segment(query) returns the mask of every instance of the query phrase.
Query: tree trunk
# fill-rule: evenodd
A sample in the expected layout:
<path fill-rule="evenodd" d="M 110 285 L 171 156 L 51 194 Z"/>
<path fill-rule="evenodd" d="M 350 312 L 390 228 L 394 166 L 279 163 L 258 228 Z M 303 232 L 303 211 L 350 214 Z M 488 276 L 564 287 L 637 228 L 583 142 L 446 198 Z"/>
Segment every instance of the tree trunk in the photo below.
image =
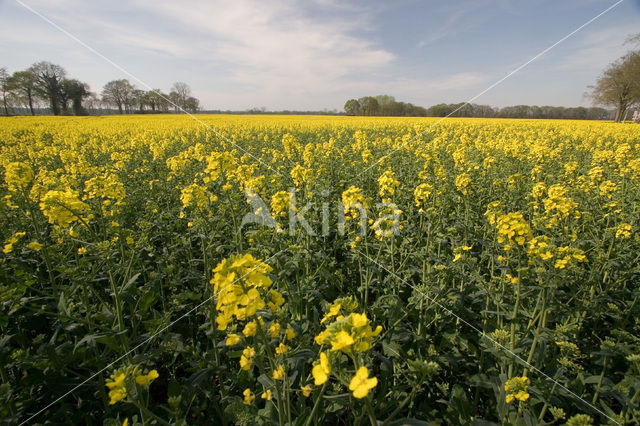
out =
<path fill-rule="evenodd" d="M 52 114 L 57 116 L 60 112 L 56 97 L 53 94 L 50 98 L 50 105 Z"/>
<path fill-rule="evenodd" d="M 118 104 L 117 107 L 118 105 L 119 114 L 122 114 L 122 103 L 118 103 Z"/>
<path fill-rule="evenodd" d="M 73 114 L 77 116 L 81 115 L 85 115 L 82 105 L 82 98 L 79 96 L 72 99 L 72 106 Z"/>
<path fill-rule="evenodd" d="M 615 123 L 619 123 L 621 120 L 623 112 L 624 106 L 622 102 L 619 102 L 618 107 L 617 107 L 614 121 Z"/>
<path fill-rule="evenodd" d="M 5 116 L 7 116 L 9 115 L 8 112 L 7 102 L 6 95 L 4 95 L 3 98 L 3 102 L 5 114 Z"/>
<path fill-rule="evenodd" d="M 28 105 L 32 116 L 35 116 L 35 114 L 33 106 L 33 101 L 31 92 L 30 91 L 27 93 L 28 99 Z"/>

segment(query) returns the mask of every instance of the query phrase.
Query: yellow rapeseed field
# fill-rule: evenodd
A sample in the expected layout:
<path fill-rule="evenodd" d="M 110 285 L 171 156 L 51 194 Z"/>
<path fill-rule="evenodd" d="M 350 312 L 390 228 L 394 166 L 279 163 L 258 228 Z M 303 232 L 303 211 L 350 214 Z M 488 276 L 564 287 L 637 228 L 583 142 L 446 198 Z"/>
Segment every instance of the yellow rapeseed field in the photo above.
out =
<path fill-rule="evenodd" d="M 587 121 L 296 116 L 143 115 L 96 117 L 17 117 L 0 119 L 1 216 L 0 311 L 0 417 L 10 422 L 60 420 L 62 415 L 69 423 L 228 424 L 469 424 L 476 420 L 510 424 L 640 423 L 640 186 L 640 126 Z"/>

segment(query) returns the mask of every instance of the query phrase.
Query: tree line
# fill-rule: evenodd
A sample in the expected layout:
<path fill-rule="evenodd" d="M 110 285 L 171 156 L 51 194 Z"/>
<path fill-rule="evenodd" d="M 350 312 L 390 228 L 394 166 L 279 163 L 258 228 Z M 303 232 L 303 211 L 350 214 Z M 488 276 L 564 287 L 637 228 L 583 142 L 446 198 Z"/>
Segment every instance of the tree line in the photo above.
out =
<path fill-rule="evenodd" d="M 344 108 L 346 115 L 377 116 L 427 116 L 427 111 L 424 107 L 416 106 L 410 103 L 398 102 L 393 96 L 387 95 L 380 95 L 376 96 L 367 96 L 356 99 L 351 99 L 346 102 Z"/>
<path fill-rule="evenodd" d="M 91 92 L 89 85 L 79 80 L 67 77 L 67 72 L 62 66 L 44 61 L 40 61 L 23 70 L 9 74 L 6 68 L 0 68 L 0 114 L 7 115 L 26 113 L 33 115 L 47 113 L 55 115 L 86 115 L 92 113 L 107 113 L 117 109 L 117 113 L 144 113 L 179 112 L 183 111 L 196 112 L 200 109 L 199 100 L 191 95 L 191 88 L 184 82 L 175 82 L 167 95 L 160 88 L 147 91 L 136 88 L 131 82 L 125 79 L 114 80 L 105 84 L 100 95 Z"/>
<path fill-rule="evenodd" d="M 439 117 L 471 117 L 494 118 L 521 118 L 544 119 L 583 119 L 598 120 L 613 119 L 612 111 L 599 107 L 569 107 L 517 105 L 499 108 L 491 106 L 465 103 L 439 104 L 426 108 L 403 102 L 397 102 L 393 96 L 387 95 L 379 95 L 347 100 L 344 108 L 346 115 L 379 116 L 416 116 Z"/>

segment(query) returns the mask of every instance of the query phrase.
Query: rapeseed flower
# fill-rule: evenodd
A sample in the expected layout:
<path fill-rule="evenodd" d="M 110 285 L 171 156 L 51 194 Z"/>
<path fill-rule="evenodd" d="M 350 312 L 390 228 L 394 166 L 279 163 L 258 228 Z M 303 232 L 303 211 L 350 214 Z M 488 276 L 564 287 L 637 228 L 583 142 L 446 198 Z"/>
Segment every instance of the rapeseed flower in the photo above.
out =
<path fill-rule="evenodd" d="M 228 334 L 227 337 L 225 344 L 228 346 L 233 346 L 239 344 L 242 340 L 242 339 L 239 335 L 235 334 Z"/>
<path fill-rule="evenodd" d="M 349 390 L 353 391 L 353 396 L 358 399 L 363 398 L 368 395 L 369 391 L 377 385 L 378 381 L 376 377 L 369 378 L 369 372 L 366 367 L 362 366 L 357 371 L 353 378 L 351 380 L 349 386 Z"/>
<path fill-rule="evenodd" d="M 243 391 L 244 398 L 243 400 L 243 404 L 248 405 L 252 405 L 255 399 L 255 394 L 248 388 Z"/>
<path fill-rule="evenodd" d="M 68 189 L 64 191 L 52 190 L 47 192 L 40 203 L 40 207 L 43 213 L 48 219 L 50 223 L 63 227 L 67 227 L 77 220 L 83 220 L 85 223 L 89 218 L 85 218 L 81 215 L 90 207 L 80 200 L 74 191 Z"/>
<path fill-rule="evenodd" d="M 216 306 L 218 313 L 216 320 L 219 330 L 225 330 L 228 324 L 235 319 L 243 321 L 252 316 L 266 305 L 263 295 L 273 283 L 267 274 L 273 270 L 270 266 L 255 258 L 250 254 L 236 255 L 222 261 L 213 269 L 214 275 L 210 282 L 214 285 L 214 291 L 217 295 L 217 301 Z M 248 332 L 243 333 L 248 337 Z"/>
<path fill-rule="evenodd" d="M 138 375 L 135 379 L 136 383 L 143 386 L 149 386 L 153 381 L 159 377 L 158 371 L 154 369 L 150 371 L 149 372 L 149 373 L 145 375 Z"/>
<path fill-rule="evenodd" d="M 283 366 L 282 365 L 278 365 L 278 367 L 273 371 L 273 375 L 272 376 L 274 380 L 284 380 L 285 375 L 285 371 Z"/>
<path fill-rule="evenodd" d="M 256 355 L 255 349 L 252 347 L 246 347 L 242 352 L 239 363 L 242 370 L 246 371 L 250 370 L 253 364 L 253 360 Z"/>
<path fill-rule="evenodd" d="M 308 385 L 304 385 L 306 386 L 302 386 L 301 389 L 302 393 L 305 398 L 310 396 L 312 392 L 312 387 Z"/>
<path fill-rule="evenodd" d="M 511 403 L 515 400 L 524 401 L 528 400 L 530 396 L 527 391 L 528 385 L 528 379 L 525 375 L 521 377 L 514 377 L 508 380 L 507 381 L 504 386 L 505 391 L 507 394 L 505 399 L 507 403 Z"/>
<path fill-rule="evenodd" d="M 331 372 L 331 367 L 327 356 L 324 352 L 320 352 L 320 361 L 314 366 L 312 370 L 312 374 L 314 378 L 314 382 L 316 386 L 324 384 L 328 379 Z"/>

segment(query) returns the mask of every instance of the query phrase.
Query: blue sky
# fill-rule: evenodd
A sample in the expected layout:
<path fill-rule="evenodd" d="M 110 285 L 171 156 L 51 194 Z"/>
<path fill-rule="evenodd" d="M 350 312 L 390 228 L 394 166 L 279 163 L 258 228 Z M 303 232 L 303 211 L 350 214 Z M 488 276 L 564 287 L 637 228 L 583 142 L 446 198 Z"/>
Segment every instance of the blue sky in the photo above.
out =
<path fill-rule="evenodd" d="M 381 1 L 293 0 L 227 1 L 209 0 L 183 1 L 169 0 L 145 1 L 21 0 L 150 86 L 168 90 L 174 81 L 185 81 L 207 109 L 245 109 L 264 106 L 270 109 L 341 109 L 348 98 L 387 93 L 400 100 L 426 106 L 442 102 L 459 102 L 468 100 L 611 5 L 616 0 L 469 0 L 451 1 L 407 0 Z M 631 47 L 623 44 L 628 35 L 640 32 L 640 0 L 627 0 L 474 102 L 499 106 L 522 104 L 575 106 L 591 104 L 583 95 L 605 67 Z M 0 0 L 0 65 L 13 72 L 43 59 L 65 66 L 70 76 L 87 82 L 96 93 L 111 79 L 128 78 L 142 89 L 145 85 L 132 79 L 38 17 L 13 0 Z"/>

